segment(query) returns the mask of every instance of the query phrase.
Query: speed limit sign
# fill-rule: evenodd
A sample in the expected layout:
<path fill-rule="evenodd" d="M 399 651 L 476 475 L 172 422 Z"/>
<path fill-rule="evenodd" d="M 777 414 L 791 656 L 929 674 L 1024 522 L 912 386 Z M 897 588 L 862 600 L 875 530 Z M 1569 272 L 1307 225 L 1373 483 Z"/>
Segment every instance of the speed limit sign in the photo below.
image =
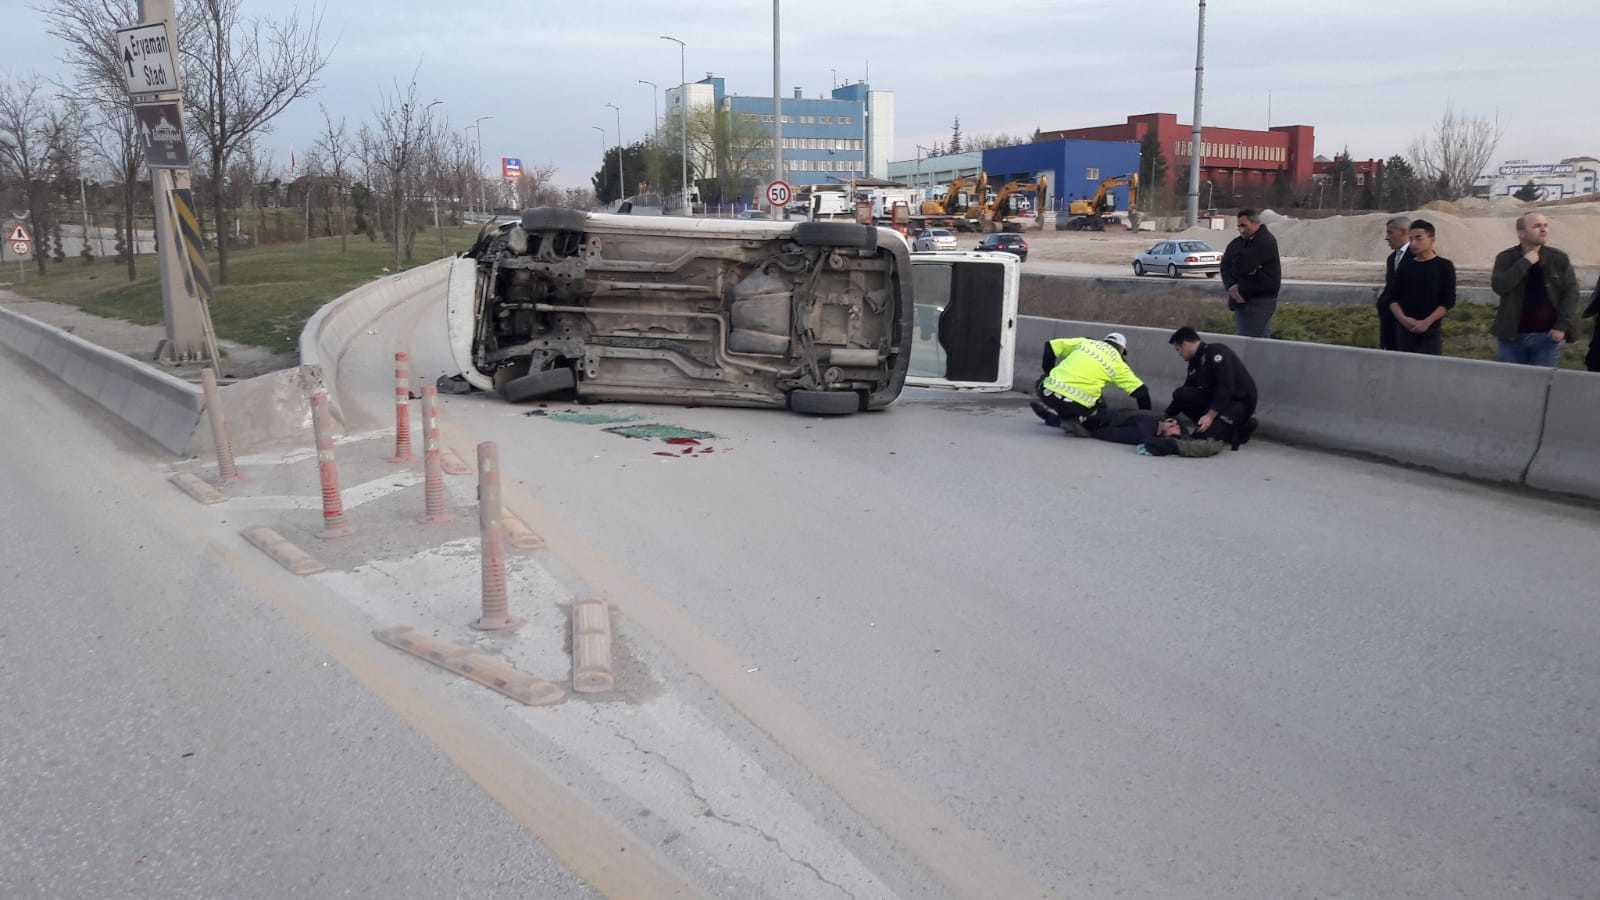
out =
<path fill-rule="evenodd" d="M 788 205 L 793 195 L 792 189 L 789 183 L 781 179 L 773 181 L 767 185 L 765 196 L 771 206 L 776 207 L 784 207 Z"/>

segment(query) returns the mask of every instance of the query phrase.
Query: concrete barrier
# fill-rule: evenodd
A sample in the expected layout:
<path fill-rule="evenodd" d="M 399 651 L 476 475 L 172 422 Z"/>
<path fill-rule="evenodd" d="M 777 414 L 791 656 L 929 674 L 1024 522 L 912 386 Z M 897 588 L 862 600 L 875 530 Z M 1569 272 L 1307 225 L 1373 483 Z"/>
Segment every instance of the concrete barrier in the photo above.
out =
<path fill-rule="evenodd" d="M 1526 483 L 1536 488 L 1600 498 L 1600 373 L 1557 371 L 1552 380 L 1539 448 L 1528 471 Z"/>
<path fill-rule="evenodd" d="M 0 343 L 35 362 L 50 373 L 168 451 L 184 456 L 192 451 L 204 406 L 201 389 L 150 365 L 89 342 L 54 327 L 0 307 Z"/>
<path fill-rule="evenodd" d="M 1452 358 L 1439 358 L 1315 344 L 1203 334 L 1204 339 L 1224 341 L 1238 353 L 1258 383 L 1260 434 L 1272 439 L 1329 449 L 1358 452 L 1458 475 L 1600 498 L 1600 375 Z M 1099 336 L 1117 330 L 1129 338 L 1129 362 L 1150 388 L 1158 409 L 1184 379 L 1185 365 L 1166 342 L 1171 330 L 1019 316 L 1014 389 L 1030 392 L 1038 376 L 1041 345 L 1050 337 Z M 1106 395 L 1113 406 L 1122 402 L 1114 390 Z"/>
<path fill-rule="evenodd" d="M 442 297 L 452 257 L 447 257 L 395 275 L 376 280 L 347 293 L 325 305 L 307 321 L 299 340 L 299 350 L 302 366 L 316 366 L 320 369 L 322 381 L 328 391 L 335 416 L 348 428 L 352 425 L 339 403 L 338 370 L 342 357 L 357 336 L 385 313 L 418 291 L 436 282 Z"/>

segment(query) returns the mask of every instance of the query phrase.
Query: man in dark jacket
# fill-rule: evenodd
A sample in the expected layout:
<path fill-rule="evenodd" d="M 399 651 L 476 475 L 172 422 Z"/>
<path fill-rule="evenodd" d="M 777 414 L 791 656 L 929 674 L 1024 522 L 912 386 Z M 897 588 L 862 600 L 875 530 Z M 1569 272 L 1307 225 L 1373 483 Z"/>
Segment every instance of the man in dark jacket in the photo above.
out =
<path fill-rule="evenodd" d="M 1499 342 L 1498 361 L 1552 367 L 1559 364 L 1562 343 L 1577 337 L 1579 292 L 1576 274 L 1566 253 L 1548 245 L 1549 220 L 1542 214 L 1534 212 L 1521 215 L 1516 222 L 1518 245 L 1503 251 L 1496 257 L 1490 284 L 1501 300 L 1492 329 Z"/>
<path fill-rule="evenodd" d="M 1376 302 L 1379 325 L 1379 338 L 1380 348 L 1386 350 L 1396 350 L 1396 330 L 1398 326 L 1389 307 L 1393 299 L 1392 294 L 1396 271 L 1409 257 L 1409 217 L 1396 215 L 1385 223 L 1385 239 L 1390 251 L 1386 258 L 1384 286 Z"/>
<path fill-rule="evenodd" d="M 1203 342 L 1193 327 L 1184 326 L 1174 332 L 1168 341 L 1187 362 L 1187 375 L 1184 385 L 1176 389 L 1165 414 L 1172 416 L 1183 413 L 1196 422 L 1196 435 L 1223 441 L 1236 448 L 1249 440 L 1257 425 L 1253 417 L 1257 404 L 1257 389 L 1252 377 L 1234 352 L 1224 344 Z"/>
<path fill-rule="evenodd" d="M 1228 307 L 1235 315 L 1237 334 L 1250 337 L 1267 337 L 1281 287 L 1281 266 L 1276 239 L 1259 219 L 1259 215 L 1254 209 L 1243 209 L 1238 212 L 1237 227 L 1240 234 L 1226 248 L 1221 263 L 1221 277 L 1228 294 Z"/>

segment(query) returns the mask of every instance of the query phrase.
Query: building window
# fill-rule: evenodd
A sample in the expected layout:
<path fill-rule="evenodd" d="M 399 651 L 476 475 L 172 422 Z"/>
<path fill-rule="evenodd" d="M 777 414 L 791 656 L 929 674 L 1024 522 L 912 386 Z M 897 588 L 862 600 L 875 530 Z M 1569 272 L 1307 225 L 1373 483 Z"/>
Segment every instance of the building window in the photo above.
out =
<path fill-rule="evenodd" d="M 833 116 L 820 116 L 819 119 L 820 124 L 833 124 Z"/>
<path fill-rule="evenodd" d="M 1086 169 L 1085 179 L 1092 181 L 1100 181 L 1100 170 L 1096 167 L 1090 167 Z"/>
<path fill-rule="evenodd" d="M 853 124 L 853 116 L 841 116 L 837 118 L 839 124 L 848 125 Z"/>

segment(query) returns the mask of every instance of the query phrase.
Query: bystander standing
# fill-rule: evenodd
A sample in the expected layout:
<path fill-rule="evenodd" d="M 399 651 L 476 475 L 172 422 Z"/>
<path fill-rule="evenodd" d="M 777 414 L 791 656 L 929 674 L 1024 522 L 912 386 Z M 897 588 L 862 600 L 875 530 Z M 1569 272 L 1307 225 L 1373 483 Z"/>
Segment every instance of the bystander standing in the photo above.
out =
<path fill-rule="evenodd" d="M 1376 302 L 1379 325 L 1379 348 L 1386 350 L 1396 350 L 1395 333 L 1398 326 L 1389 307 L 1395 274 L 1400 265 L 1410 256 L 1409 245 L 1409 218 L 1405 216 L 1395 216 L 1388 220 L 1385 226 L 1385 240 L 1391 252 L 1386 256 L 1384 286 Z"/>
<path fill-rule="evenodd" d="M 1238 235 L 1226 248 L 1221 263 L 1221 277 L 1227 292 L 1228 309 L 1234 313 L 1237 333 L 1242 336 L 1268 337 L 1281 286 L 1281 264 L 1276 240 L 1254 209 L 1241 209 L 1237 218 Z"/>
<path fill-rule="evenodd" d="M 1579 291 L 1575 272 L 1566 253 L 1548 245 L 1549 220 L 1542 214 L 1535 212 L 1521 215 L 1516 222 L 1518 245 L 1501 252 L 1495 259 L 1491 284 L 1500 301 L 1492 331 L 1499 342 L 1497 360 L 1504 362 L 1553 367 L 1559 364 L 1562 343 L 1576 335 Z"/>
<path fill-rule="evenodd" d="M 1600 372 L 1600 279 L 1597 279 L 1596 285 L 1590 303 L 1583 313 L 1584 318 L 1597 318 L 1591 337 L 1590 346 L 1586 359 L 1586 368 L 1592 372 Z"/>
<path fill-rule="evenodd" d="M 1396 322 L 1395 350 L 1438 356 L 1442 353 L 1442 321 L 1456 303 L 1456 274 L 1452 261 L 1437 255 L 1435 248 L 1436 228 L 1431 222 L 1420 219 L 1411 222 L 1409 232 L 1410 257 L 1395 273 L 1389 308 Z"/>

